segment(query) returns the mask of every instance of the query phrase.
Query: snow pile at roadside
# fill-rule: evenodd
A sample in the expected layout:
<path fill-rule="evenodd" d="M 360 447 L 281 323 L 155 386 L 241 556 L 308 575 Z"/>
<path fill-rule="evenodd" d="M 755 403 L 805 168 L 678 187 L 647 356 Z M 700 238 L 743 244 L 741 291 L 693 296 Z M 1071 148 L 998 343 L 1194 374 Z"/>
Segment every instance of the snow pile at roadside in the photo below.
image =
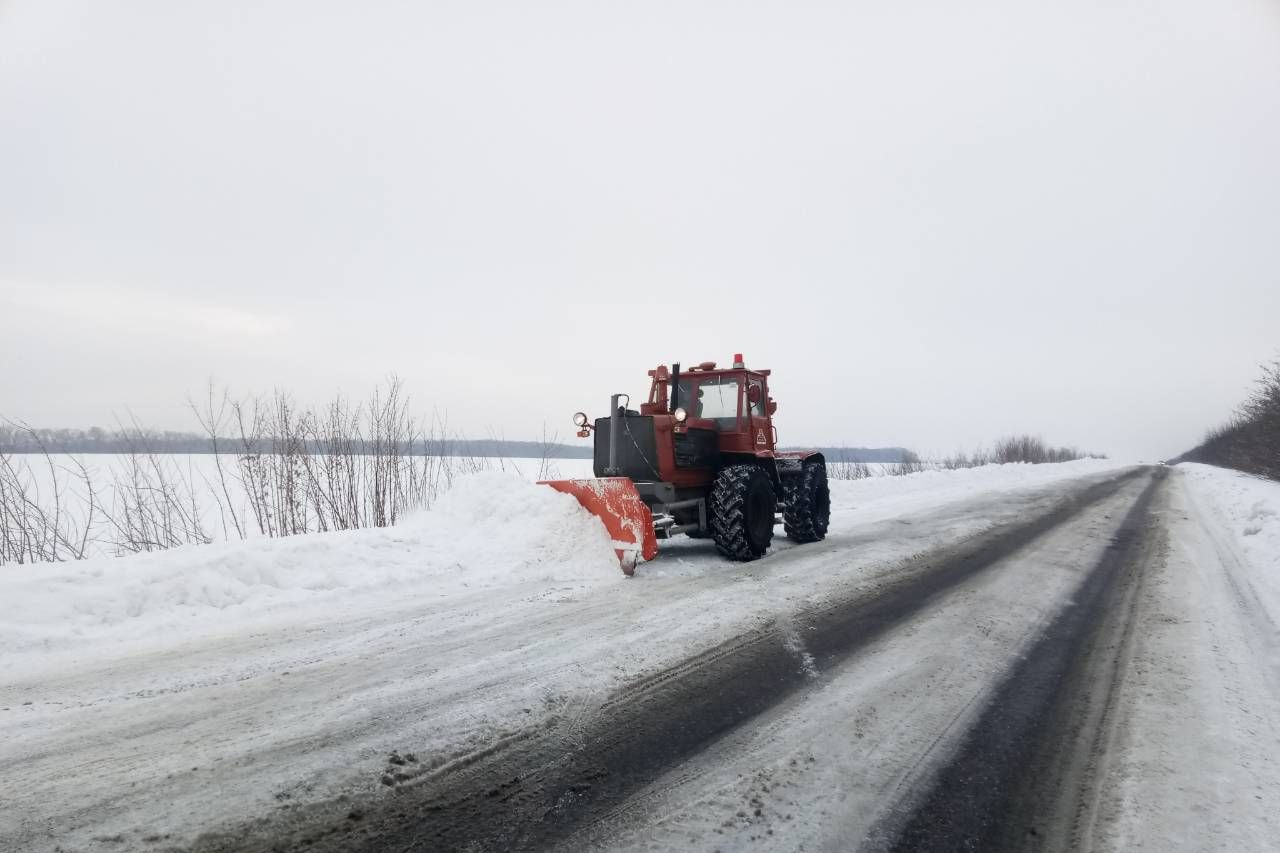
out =
<path fill-rule="evenodd" d="M 1205 495 L 1225 528 L 1232 532 L 1235 546 L 1252 570 L 1251 579 L 1260 593 L 1265 594 L 1274 608 L 1271 612 L 1280 612 L 1280 483 L 1235 471 L 1197 463 L 1182 463 L 1176 467 L 1187 479 L 1189 485 L 1197 495 Z"/>
<path fill-rule="evenodd" d="M 1128 467 L 1132 464 L 1108 459 L 1085 459 L 1070 462 L 1043 464 L 1011 463 L 952 470 L 930 470 L 903 476 L 875 476 L 859 480 L 830 480 L 834 526 L 844 520 L 863 522 L 965 498 L 979 493 L 986 494 L 1005 492 Z"/>
<path fill-rule="evenodd" d="M 623 578 L 604 528 L 572 497 L 500 472 L 485 472 L 458 481 L 433 510 L 407 516 L 397 527 L 185 547 L 158 553 L 72 562 L 9 566 L 0 571 L 0 647 L 7 651 L 99 638 L 122 639 L 228 627 L 269 611 L 332 608 L 357 597 L 361 603 L 397 602 L 413 596 L 433 598 L 522 581 L 576 582 L 582 585 L 618 582 Z"/>

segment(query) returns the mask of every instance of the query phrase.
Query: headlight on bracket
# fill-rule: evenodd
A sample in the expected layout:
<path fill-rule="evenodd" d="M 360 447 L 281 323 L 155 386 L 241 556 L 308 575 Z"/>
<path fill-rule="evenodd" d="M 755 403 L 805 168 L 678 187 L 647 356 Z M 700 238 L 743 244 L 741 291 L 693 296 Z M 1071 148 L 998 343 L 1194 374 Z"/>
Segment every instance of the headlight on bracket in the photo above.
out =
<path fill-rule="evenodd" d="M 684 423 L 687 419 L 688 415 L 686 410 L 682 407 L 677 407 L 672 413 L 672 414 L 677 423 Z"/>
<path fill-rule="evenodd" d="M 578 412 L 573 415 L 573 422 L 576 426 L 581 427 L 587 426 L 588 418 L 584 412 Z"/>

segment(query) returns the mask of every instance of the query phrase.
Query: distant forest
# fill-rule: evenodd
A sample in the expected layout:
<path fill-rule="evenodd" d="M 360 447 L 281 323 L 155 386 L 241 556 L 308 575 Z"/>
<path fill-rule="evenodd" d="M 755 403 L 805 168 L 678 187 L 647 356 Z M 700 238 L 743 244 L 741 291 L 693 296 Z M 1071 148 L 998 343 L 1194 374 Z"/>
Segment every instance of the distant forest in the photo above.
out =
<path fill-rule="evenodd" d="M 29 429 L 0 423 L 0 453 L 89 453 L 122 454 L 135 453 L 212 454 L 214 443 L 209 437 L 194 433 L 142 429 L 108 430 L 97 427 L 86 429 Z M 455 438 L 438 440 L 415 440 L 409 443 L 407 453 L 439 456 L 578 459 L 592 458 L 592 447 L 586 442 L 571 445 L 553 442 Z M 818 447 L 830 462 L 898 463 L 904 460 L 907 452 L 902 448 L 868 448 Z M 268 440 L 250 440 L 247 445 L 241 438 L 221 437 L 216 442 L 223 453 L 253 452 L 272 453 L 272 443 Z M 372 443 L 356 440 L 355 453 L 373 454 Z"/>

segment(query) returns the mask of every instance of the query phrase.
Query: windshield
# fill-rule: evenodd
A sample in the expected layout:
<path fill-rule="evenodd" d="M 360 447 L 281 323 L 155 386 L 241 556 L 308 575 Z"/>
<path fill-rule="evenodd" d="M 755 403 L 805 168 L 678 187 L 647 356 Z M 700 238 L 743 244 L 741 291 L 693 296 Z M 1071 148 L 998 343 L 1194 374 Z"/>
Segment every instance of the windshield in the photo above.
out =
<path fill-rule="evenodd" d="M 740 378 L 735 376 L 707 376 L 705 377 L 682 377 L 679 383 L 680 388 L 679 397 L 680 404 L 689 412 L 691 417 L 714 420 L 721 428 L 735 429 L 737 424 L 740 389 Z"/>

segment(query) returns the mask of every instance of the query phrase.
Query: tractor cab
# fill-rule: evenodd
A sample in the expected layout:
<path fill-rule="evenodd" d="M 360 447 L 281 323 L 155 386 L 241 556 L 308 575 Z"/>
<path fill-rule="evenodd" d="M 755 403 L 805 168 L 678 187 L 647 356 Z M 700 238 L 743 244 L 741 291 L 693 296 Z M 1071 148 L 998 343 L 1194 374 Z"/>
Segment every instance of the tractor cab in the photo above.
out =
<path fill-rule="evenodd" d="M 733 368 L 717 370 L 715 362 L 702 362 L 683 371 L 677 363 L 669 372 L 665 365 L 648 372 L 652 380 L 648 403 L 641 405 L 641 415 L 672 413 L 677 422 L 673 430 L 678 434 L 693 429 L 715 430 L 718 447 L 721 453 L 755 453 L 774 450 L 777 436 L 771 419 L 778 406 L 769 395 L 768 384 L 769 370 L 747 370 L 740 354 L 735 354 Z"/>

